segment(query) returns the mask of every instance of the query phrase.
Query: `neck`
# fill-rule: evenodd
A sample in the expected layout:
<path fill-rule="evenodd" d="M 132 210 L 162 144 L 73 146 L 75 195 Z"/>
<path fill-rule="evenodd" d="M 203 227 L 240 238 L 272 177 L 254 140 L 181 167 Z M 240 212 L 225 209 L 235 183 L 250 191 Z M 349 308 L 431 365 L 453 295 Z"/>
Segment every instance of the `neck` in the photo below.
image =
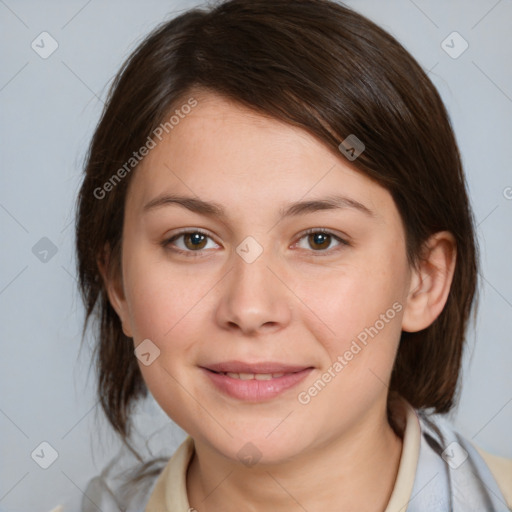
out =
<path fill-rule="evenodd" d="M 201 512 L 235 511 L 244 510 L 255 512 L 271 510 L 277 512 L 295 510 L 331 510 L 368 512 L 384 511 L 393 490 L 398 470 L 403 443 L 388 423 L 385 407 L 376 414 L 372 413 L 356 425 L 352 430 L 283 463 L 248 467 L 224 457 L 202 442 L 195 442 L 195 452 L 187 473 L 187 487 L 190 506 Z"/>

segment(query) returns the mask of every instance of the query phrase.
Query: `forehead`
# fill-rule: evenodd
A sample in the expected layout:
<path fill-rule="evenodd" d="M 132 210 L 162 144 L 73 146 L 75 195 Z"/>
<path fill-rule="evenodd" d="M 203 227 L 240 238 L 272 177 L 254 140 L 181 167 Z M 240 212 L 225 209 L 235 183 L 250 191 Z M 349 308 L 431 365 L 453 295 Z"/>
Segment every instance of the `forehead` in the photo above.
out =
<path fill-rule="evenodd" d="M 143 205 L 163 192 L 179 193 L 227 204 L 237 205 L 238 211 L 245 206 L 280 208 L 284 203 L 336 193 L 349 194 L 355 201 L 360 200 L 369 206 L 385 207 L 391 198 L 388 192 L 352 166 L 343 156 L 325 145 L 303 129 L 260 114 L 215 94 L 194 94 L 197 105 L 165 134 L 138 167 L 130 185 L 128 203 L 141 212 Z"/>

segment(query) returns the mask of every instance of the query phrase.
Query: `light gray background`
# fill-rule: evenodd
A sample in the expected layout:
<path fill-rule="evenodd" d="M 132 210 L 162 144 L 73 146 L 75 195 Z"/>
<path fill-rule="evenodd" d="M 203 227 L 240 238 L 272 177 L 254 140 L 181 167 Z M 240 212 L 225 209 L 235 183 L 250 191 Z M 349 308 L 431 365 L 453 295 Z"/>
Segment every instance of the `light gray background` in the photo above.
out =
<path fill-rule="evenodd" d="M 88 346 L 78 355 L 83 309 L 76 290 L 73 248 L 73 211 L 85 150 L 100 113 L 110 80 L 138 41 L 158 23 L 199 2 L 185 1 L 70 1 L 0 0 L 0 34 L 2 49 L 0 72 L 1 148 L 0 221 L 1 225 L 0 278 L 1 337 L 0 380 L 0 426 L 1 430 L 0 509 L 4 511 L 47 511 L 61 503 L 67 511 L 76 510 L 87 482 L 114 456 L 119 446 L 100 415 L 95 415 L 94 374 L 89 369 L 90 352 Z M 512 346 L 510 339 L 512 308 L 511 260 L 512 180 L 511 164 L 512 74 L 512 0 L 449 1 L 403 0 L 354 0 L 346 2 L 396 36 L 425 68 L 440 91 L 450 113 L 463 156 L 482 250 L 481 301 L 477 327 L 471 330 L 463 374 L 463 389 L 460 404 L 453 418 L 460 432 L 486 450 L 512 458 Z M 60 455 L 53 465 L 44 471 L 31 459 L 31 452 L 43 441 L 49 442 Z M 140 430 L 146 435 L 156 425 L 170 424 L 158 408 L 148 404 L 139 417 Z M 470 44 L 468 50 L 455 60 L 442 49 L 441 42 L 455 30 Z M 45 30 L 60 44 L 56 52 L 44 60 L 31 47 L 32 41 Z M 32 253 L 32 248 L 42 237 L 49 237 L 59 251 L 44 264 Z M 167 436 L 170 454 L 185 435 L 176 427 Z"/>

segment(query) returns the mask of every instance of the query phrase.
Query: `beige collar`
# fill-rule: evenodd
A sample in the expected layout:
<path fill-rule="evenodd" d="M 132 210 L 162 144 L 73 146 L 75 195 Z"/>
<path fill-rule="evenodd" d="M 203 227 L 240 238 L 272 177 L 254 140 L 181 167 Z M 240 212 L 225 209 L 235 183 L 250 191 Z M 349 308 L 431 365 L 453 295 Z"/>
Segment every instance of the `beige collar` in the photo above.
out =
<path fill-rule="evenodd" d="M 158 478 L 156 482 L 144 512 L 169 512 L 180 511 L 187 512 L 190 508 L 187 495 L 186 480 L 187 470 L 194 452 L 194 441 L 189 435 L 178 448 Z M 419 455 L 421 435 L 419 420 L 414 410 L 409 404 L 402 402 L 405 409 L 405 426 L 403 436 L 403 447 L 397 477 L 394 488 L 385 512 L 396 512 L 405 510 L 412 492 Z"/>

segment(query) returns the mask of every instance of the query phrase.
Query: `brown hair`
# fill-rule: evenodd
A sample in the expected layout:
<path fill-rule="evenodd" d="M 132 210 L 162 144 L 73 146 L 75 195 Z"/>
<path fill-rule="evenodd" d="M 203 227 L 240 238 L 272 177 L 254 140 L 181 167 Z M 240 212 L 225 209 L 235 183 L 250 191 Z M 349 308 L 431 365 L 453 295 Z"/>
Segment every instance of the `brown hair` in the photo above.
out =
<path fill-rule="evenodd" d="M 79 284 L 86 308 L 84 334 L 91 316 L 97 315 L 100 323 L 95 353 L 99 400 L 111 424 L 124 441 L 130 433 L 130 414 L 133 404 L 148 393 L 133 352 L 133 343 L 124 335 L 119 318 L 109 302 L 97 262 L 103 260 L 105 247 L 111 250 L 108 266 L 110 274 L 120 276 L 122 231 L 126 191 L 135 168 L 99 199 L 97 191 L 123 166 L 175 107 L 186 101 L 196 87 L 217 93 L 256 111 L 305 129 L 334 150 L 350 134 L 355 134 L 367 148 L 353 163 L 355 168 L 384 187 L 392 194 L 404 224 L 408 259 L 414 266 L 420 257 L 422 245 L 432 233 L 447 229 L 456 237 L 457 261 L 452 285 L 444 310 L 431 326 L 417 333 L 403 332 L 391 380 L 390 392 L 403 396 L 416 408 L 432 408 L 441 414 L 450 410 L 454 401 L 460 369 L 463 344 L 477 283 L 477 251 L 474 229 L 459 152 L 445 107 L 433 84 L 411 55 L 389 34 L 364 17 L 343 6 L 327 0 L 229 0 L 207 10 L 193 9 L 158 27 L 139 45 L 115 78 L 88 152 L 83 183 L 77 201 L 76 244 Z"/>

